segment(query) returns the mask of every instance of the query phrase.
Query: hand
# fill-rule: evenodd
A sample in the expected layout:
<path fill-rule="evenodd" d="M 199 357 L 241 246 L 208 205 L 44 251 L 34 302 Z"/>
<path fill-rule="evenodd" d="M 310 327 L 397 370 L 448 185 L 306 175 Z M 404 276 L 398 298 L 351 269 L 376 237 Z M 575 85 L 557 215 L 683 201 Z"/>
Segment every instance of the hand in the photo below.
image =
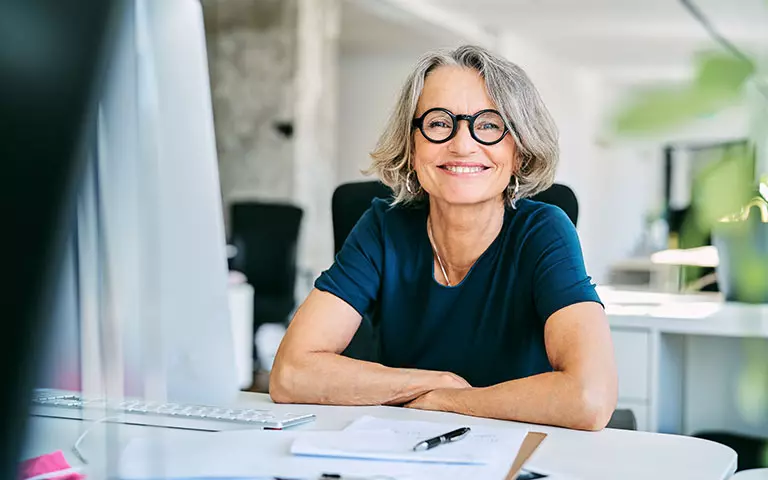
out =
<path fill-rule="evenodd" d="M 450 394 L 461 389 L 472 389 L 471 385 L 462 377 L 451 372 L 433 372 L 439 375 L 436 388 L 425 393 L 404 404 L 403 407 L 427 410 L 451 411 Z"/>
<path fill-rule="evenodd" d="M 471 385 L 464 379 L 462 377 L 451 372 L 438 372 L 440 376 L 440 379 L 436 388 L 442 389 L 471 388 Z"/>
<path fill-rule="evenodd" d="M 454 389 L 439 389 L 430 391 L 403 405 L 404 407 L 409 408 L 425 410 L 442 411 L 453 411 L 452 407 L 451 398 L 456 391 L 455 387 Z"/>

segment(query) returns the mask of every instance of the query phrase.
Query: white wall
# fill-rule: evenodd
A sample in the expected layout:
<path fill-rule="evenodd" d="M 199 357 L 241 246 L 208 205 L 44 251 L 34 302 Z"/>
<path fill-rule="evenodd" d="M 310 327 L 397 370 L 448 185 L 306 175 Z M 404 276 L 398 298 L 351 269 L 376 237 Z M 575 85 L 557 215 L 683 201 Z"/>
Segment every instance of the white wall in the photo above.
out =
<path fill-rule="evenodd" d="M 500 53 L 524 69 L 535 85 L 558 127 L 560 135 L 560 159 L 555 181 L 572 187 L 578 197 L 580 209 L 578 228 L 589 273 L 598 281 L 602 281 L 607 260 L 606 238 L 599 221 L 603 214 L 605 189 L 610 187 L 609 179 L 617 175 L 613 172 L 615 165 L 604 162 L 597 143 L 604 104 L 601 79 L 594 72 L 571 65 L 550 55 L 536 46 L 511 33 L 501 35 L 499 45 Z"/>
<path fill-rule="evenodd" d="M 359 172 L 370 165 L 369 154 L 373 149 L 395 104 L 400 88 L 418 58 L 416 53 L 395 52 L 373 55 L 362 52 L 341 52 L 339 71 L 339 114 L 337 182 L 342 183 L 366 178 Z"/>

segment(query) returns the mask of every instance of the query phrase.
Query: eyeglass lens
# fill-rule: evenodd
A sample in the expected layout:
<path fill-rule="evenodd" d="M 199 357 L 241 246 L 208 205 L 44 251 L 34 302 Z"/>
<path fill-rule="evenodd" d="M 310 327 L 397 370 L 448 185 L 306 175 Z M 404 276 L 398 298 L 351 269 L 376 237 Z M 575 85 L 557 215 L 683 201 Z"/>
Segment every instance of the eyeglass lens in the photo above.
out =
<path fill-rule="evenodd" d="M 482 142 L 489 143 L 495 142 L 501 138 L 505 131 L 503 119 L 497 112 L 488 111 L 481 114 L 475 118 L 474 123 L 470 122 L 470 127 L 475 138 Z M 440 110 L 435 110 L 428 113 L 423 120 L 423 132 L 427 139 L 437 142 L 444 141 L 450 137 L 454 131 L 454 119 L 448 112 Z"/>

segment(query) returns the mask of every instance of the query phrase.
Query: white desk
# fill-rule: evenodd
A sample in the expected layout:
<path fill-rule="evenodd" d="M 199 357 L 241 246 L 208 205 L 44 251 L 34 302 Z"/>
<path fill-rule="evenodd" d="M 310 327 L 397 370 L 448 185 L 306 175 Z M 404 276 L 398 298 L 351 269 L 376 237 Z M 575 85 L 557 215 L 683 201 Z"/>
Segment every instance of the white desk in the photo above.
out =
<path fill-rule="evenodd" d="M 613 336 L 620 384 L 619 407 L 633 409 L 638 419 L 638 425 L 641 430 L 688 434 L 698 431 L 711 429 L 732 431 L 757 436 L 768 436 L 768 389 L 761 393 L 758 379 L 750 382 L 758 388 L 751 400 L 744 398 L 742 376 L 746 369 L 768 365 L 768 306 L 724 302 L 716 295 L 682 295 L 640 292 L 616 291 L 601 287 L 600 294 L 604 301 Z M 749 363 L 746 357 L 747 348 L 753 357 Z M 745 412 L 745 405 L 754 404 L 750 412 Z"/>
<path fill-rule="evenodd" d="M 736 454 L 725 446 L 693 438 L 642 432 L 607 430 L 595 433 L 574 431 L 550 427 L 530 426 L 531 430 L 547 432 L 548 436 L 531 459 L 532 464 L 586 480 L 645 480 L 649 478 L 667 478 L 699 480 L 719 480 L 729 478 L 736 469 Z M 396 419 L 413 419 L 474 425 L 512 426 L 518 424 L 444 413 L 419 411 L 393 407 L 351 407 L 274 405 L 265 394 L 243 393 L 240 400 L 243 406 L 269 408 L 279 411 L 308 412 L 317 414 L 317 421 L 297 428 L 339 430 L 358 417 L 365 415 Z M 80 464 L 71 452 L 71 446 L 86 424 L 79 421 L 38 417 L 32 417 L 32 441 L 26 451 L 27 457 L 62 449 L 73 467 Z M 156 427 L 120 426 L 120 431 L 115 438 L 115 443 L 124 446 L 130 438 L 149 435 Z M 88 436 L 80 447 L 91 461 L 100 459 L 96 449 L 103 439 L 95 432 L 94 437 Z M 182 436 L 209 434 L 204 432 L 173 430 L 168 434 Z M 88 478 L 102 478 L 98 473 Z"/>

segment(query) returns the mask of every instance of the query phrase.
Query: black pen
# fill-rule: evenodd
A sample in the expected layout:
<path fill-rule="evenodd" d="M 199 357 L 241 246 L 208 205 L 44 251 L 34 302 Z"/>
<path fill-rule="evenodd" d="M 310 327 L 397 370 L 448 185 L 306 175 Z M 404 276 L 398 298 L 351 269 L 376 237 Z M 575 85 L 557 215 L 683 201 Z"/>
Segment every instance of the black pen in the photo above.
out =
<path fill-rule="evenodd" d="M 470 427 L 463 427 L 436 437 L 431 438 L 418 443 L 413 448 L 414 451 L 423 451 L 428 450 L 440 445 L 457 441 L 465 437 L 470 431 Z"/>

